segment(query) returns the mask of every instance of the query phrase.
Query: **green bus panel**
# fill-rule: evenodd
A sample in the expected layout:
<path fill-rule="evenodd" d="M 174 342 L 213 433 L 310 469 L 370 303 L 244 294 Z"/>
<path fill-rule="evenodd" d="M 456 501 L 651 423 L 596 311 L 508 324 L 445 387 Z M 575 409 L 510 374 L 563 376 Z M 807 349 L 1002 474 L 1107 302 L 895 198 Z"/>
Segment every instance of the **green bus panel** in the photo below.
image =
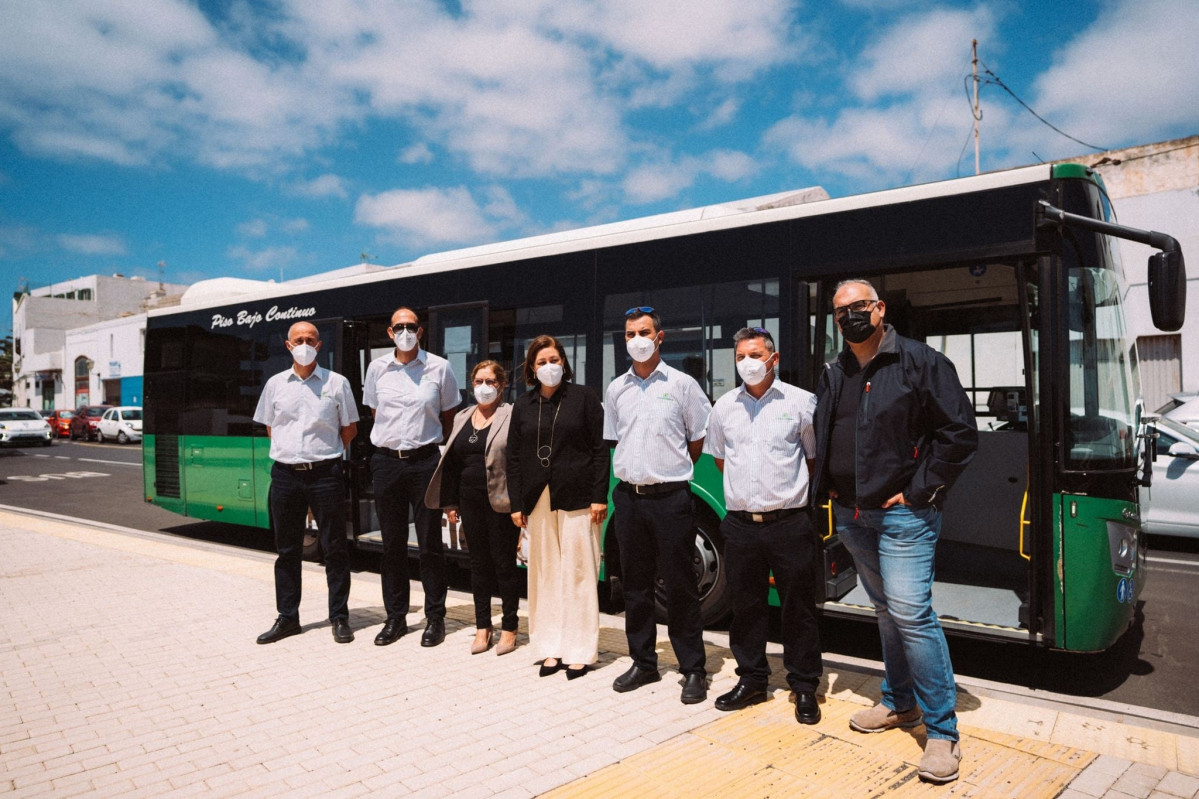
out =
<path fill-rule="evenodd" d="M 181 497 L 163 496 L 158 493 L 157 486 L 157 455 L 158 447 L 156 435 L 145 435 L 143 439 L 143 472 L 144 490 L 143 495 L 145 500 L 172 512 L 182 515 L 186 515 L 186 505 L 181 493 Z M 182 481 L 182 476 L 178 474 L 178 479 Z"/>
<path fill-rule="evenodd" d="M 1127 518 L 1136 518 L 1136 504 L 1127 501 L 1059 493 L 1054 500 L 1054 600 L 1057 632 L 1054 648 L 1083 652 L 1105 650 L 1112 646 L 1132 623 L 1136 604 L 1144 584 L 1145 572 L 1138 552 L 1129 558 L 1122 569 L 1117 566 L 1117 553 L 1122 535 L 1132 542 L 1134 553 L 1139 546 L 1139 531 Z"/>
<path fill-rule="evenodd" d="M 251 437 L 210 436 L 180 436 L 180 454 L 182 491 L 187 516 L 257 527 L 269 527 L 269 519 L 266 501 L 266 492 L 269 485 L 269 460 L 265 459 L 270 444 L 260 444 L 258 439 Z"/>

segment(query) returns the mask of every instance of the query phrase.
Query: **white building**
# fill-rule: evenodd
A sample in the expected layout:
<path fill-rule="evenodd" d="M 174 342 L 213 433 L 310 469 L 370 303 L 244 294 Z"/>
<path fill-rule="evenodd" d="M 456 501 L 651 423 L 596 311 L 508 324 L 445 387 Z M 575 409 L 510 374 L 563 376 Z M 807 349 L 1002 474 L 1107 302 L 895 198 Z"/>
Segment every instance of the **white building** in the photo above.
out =
<path fill-rule="evenodd" d="M 103 386 L 110 386 L 119 391 L 121 376 L 112 374 L 109 361 L 117 360 L 130 376 L 141 374 L 141 360 L 131 361 L 110 357 L 102 341 L 97 340 L 95 352 L 79 352 L 70 363 L 65 362 L 67 331 L 143 312 L 149 308 L 175 304 L 187 286 L 149 282 L 139 277 L 92 275 L 17 293 L 13 300 L 13 407 L 74 408 L 84 404 L 104 401 Z M 86 370 L 86 375 L 77 375 L 77 370 Z M 141 326 L 144 330 L 144 313 Z"/>
<path fill-rule="evenodd" d="M 1152 411 L 1164 403 L 1171 393 L 1199 390 L 1199 135 L 1186 138 L 1122 149 L 1068 160 L 1094 168 L 1103 178 L 1120 224 L 1165 233 L 1177 239 L 1188 262 L 1186 323 L 1180 332 L 1164 333 L 1153 326 L 1148 303 L 1147 280 L 1147 259 L 1155 251 L 1146 245 L 1120 240 L 1120 251 L 1129 284 L 1127 312 L 1132 334 L 1137 338 L 1143 394 L 1147 408 Z"/>
<path fill-rule="evenodd" d="M 66 393 L 75 407 L 86 404 L 141 405 L 143 400 L 143 368 L 146 328 L 146 313 L 139 313 L 66 331 L 62 354 L 65 367 Z"/>

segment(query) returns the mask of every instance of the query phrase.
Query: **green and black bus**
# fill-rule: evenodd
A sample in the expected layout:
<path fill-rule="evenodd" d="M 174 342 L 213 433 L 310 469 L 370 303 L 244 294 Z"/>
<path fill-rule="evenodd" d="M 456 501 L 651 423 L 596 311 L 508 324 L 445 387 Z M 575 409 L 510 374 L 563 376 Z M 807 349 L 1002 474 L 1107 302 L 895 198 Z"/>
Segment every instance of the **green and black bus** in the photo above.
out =
<path fill-rule="evenodd" d="M 367 363 L 393 346 L 385 333 L 391 312 L 401 304 L 417 310 L 424 320 L 426 349 L 447 356 L 462 381 L 476 361 L 493 357 L 516 375 L 529 340 L 550 333 L 566 344 L 578 381 L 602 389 L 629 365 L 623 341 L 624 309 L 652 305 L 665 319 L 665 361 L 695 377 L 713 400 L 736 387 L 731 335 L 744 325 L 768 328 L 779 346 L 781 379 L 812 389 L 819 371 L 843 346 L 830 312 L 834 285 L 847 277 L 867 277 L 877 286 L 898 332 L 925 342 L 951 358 L 979 416 L 978 454 L 948 497 L 936 566 L 935 608 L 950 633 L 1073 651 L 1108 649 L 1130 625 L 1145 573 L 1137 489 L 1151 471 L 1152 429 L 1142 420 L 1136 351 L 1124 317 L 1125 282 L 1113 236 L 1136 239 L 1164 250 L 1150 258 L 1150 302 L 1157 326 L 1176 330 L 1183 322 L 1182 257 L 1173 238 L 1116 226 L 1100 178 L 1082 165 L 1045 165 L 837 199 L 813 189 L 421 257 L 408 264 L 278 284 L 218 280 L 196 285 L 180 307 L 149 312 L 145 359 L 145 500 L 190 517 L 268 528 L 269 441 L 252 417 L 264 381 L 291 364 L 283 341 L 293 321 L 310 320 L 322 333 L 321 364 L 347 376 L 359 392 Z M 696 468 L 696 568 L 706 621 L 721 619 L 729 609 L 719 522 L 724 513 L 721 477 L 706 455 Z M 358 436 L 347 455 L 349 539 L 366 548 L 379 542 L 369 471 L 369 414 L 364 406 Z M 821 598 L 826 615 L 873 616 L 845 551 L 826 530 Z M 605 535 L 604 582 L 620 580 L 615 536 Z M 443 521 L 447 552 L 462 554 L 456 529 Z"/>

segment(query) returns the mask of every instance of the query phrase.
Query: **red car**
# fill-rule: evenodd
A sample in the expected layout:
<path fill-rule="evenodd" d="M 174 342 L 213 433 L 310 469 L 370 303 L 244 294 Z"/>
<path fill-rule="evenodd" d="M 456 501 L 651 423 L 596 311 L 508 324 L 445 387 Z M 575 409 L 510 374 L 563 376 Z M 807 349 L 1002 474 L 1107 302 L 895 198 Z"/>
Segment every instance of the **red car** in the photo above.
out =
<path fill-rule="evenodd" d="M 75 414 L 74 411 L 66 410 L 42 410 L 41 414 L 51 426 L 54 436 L 60 438 L 70 436 L 70 421 Z"/>
<path fill-rule="evenodd" d="M 78 438 L 87 441 L 96 439 L 98 424 L 105 411 L 112 407 L 108 405 L 87 405 L 79 408 L 71 419 L 69 429 L 69 437 L 73 440 Z"/>

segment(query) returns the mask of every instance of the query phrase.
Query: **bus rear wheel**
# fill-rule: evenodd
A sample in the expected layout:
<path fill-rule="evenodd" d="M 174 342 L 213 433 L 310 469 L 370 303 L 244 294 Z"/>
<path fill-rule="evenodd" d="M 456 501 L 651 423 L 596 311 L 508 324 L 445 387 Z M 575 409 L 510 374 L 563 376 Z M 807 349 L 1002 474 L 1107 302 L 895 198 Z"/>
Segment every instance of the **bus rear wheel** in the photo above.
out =
<path fill-rule="evenodd" d="M 695 543 L 692 555 L 692 564 L 698 585 L 701 615 L 705 628 L 721 626 L 731 614 L 732 598 L 728 586 L 724 555 L 724 541 L 718 518 L 707 505 L 697 498 L 694 529 Z M 669 617 L 662 580 L 658 578 L 655 588 L 655 617 L 659 623 L 666 623 Z"/>

